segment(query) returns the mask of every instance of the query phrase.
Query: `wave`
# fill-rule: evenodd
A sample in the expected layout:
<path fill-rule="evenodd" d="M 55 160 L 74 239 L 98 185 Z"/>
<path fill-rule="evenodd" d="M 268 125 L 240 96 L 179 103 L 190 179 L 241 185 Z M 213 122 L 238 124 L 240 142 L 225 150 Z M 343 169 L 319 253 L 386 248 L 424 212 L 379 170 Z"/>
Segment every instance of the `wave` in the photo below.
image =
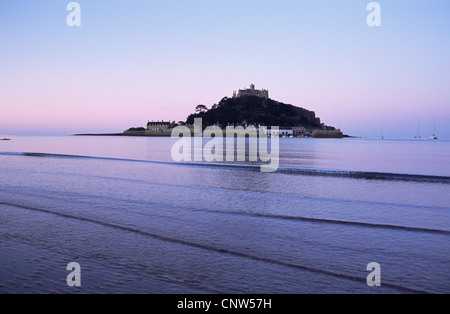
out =
<path fill-rule="evenodd" d="M 439 234 L 446 235 L 450 235 L 450 230 L 434 229 L 427 228 L 396 225 L 374 223 L 354 221 L 339 220 L 322 218 L 306 217 L 302 216 L 282 215 L 267 213 L 250 212 L 232 211 L 225 211 L 207 210 L 203 210 L 205 211 L 218 213 L 223 214 L 227 214 L 248 216 L 255 217 L 284 220 L 303 221 L 314 223 L 354 226 L 370 228 L 386 229 L 407 231 L 416 232 Z"/>
<path fill-rule="evenodd" d="M 69 219 L 73 219 L 112 228 L 123 231 L 130 232 L 153 238 L 161 241 L 183 245 L 195 248 L 209 251 L 253 260 L 268 263 L 315 273 L 358 282 L 365 282 L 366 278 L 345 274 L 317 268 L 305 265 L 297 264 L 281 261 L 271 258 L 253 255 L 239 251 L 216 247 L 215 246 L 199 243 L 170 237 L 132 228 L 132 227 L 120 225 L 90 218 L 77 216 L 64 213 L 56 212 L 46 209 L 32 207 L 23 205 L 4 202 L 0 202 L 0 205 L 9 206 L 53 215 Z M 401 291 L 412 293 L 427 294 L 428 292 L 410 288 L 395 284 L 383 282 L 383 286 Z"/>
<path fill-rule="evenodd" d="M 380 172 L 358 171 L 336 170 L 308 169 L 298 168 L 290 168 L 286 167 L 279 170 L 284 173 L 317 176 L 325 176 L 338 177 L 359 179 L 374 180 L 397 181 L 414 181 L 419 182 L 442 183 L 450 183 L 450 177 L 448 176 L 423 175 L 417 174 L 406 174 L 396 173 Z"/>
<path fill-rule="evenodd" d="M 381 172 L 358 171 L 342 170 L 313 169 L 293 167 L 279 167 L 277 173 L 296 175 L 313 176 L 336 177 L 371 180 L 396 181 L 409 181 L 418 182 L 441 183 L 450 184 L 450 176 L 439 176 L 431 175 L 409 174 Z M 260 171 L 260 165 L 254 164 L 213 163 L 201 162 L 181 162 L 159 161 L 106 157 L 102 157 L 75 155 L 25 152 L 0 152 L 0 156 L 8 156 L 31 157 L 47 158 L 68 159 L 97 160 L 123 162 L 145 163 L 152 164 L 173 165 L 195 167 L 200 167 L 221 168 L 246 171 Z"/>

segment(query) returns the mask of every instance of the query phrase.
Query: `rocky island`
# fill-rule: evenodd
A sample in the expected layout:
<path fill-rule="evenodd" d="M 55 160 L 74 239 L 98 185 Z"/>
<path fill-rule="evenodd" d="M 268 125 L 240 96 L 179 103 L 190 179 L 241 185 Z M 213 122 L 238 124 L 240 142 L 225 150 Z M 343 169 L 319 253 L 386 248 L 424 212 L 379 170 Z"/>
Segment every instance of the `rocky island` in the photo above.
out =
<path fill-rule="evenodd" d="M 276 101 L 269 98 L 267 90 L 257 90 L 253 84 L 249 89 L 240 90 L 233 93 L 233 97 L 224 97 L 221 101 L 214 105 L 209 109 L 204 105 L 197 105 L 194 113 L 188 116 L 185 122 L 155 121 L 149 121 L 146 127 L 134 127 L 127 130 L 122 134 L 129 136 L 170 136 L 173 128 L 180 125 L 192 126 L 195 118 L 202 118 L 203 123 L 203 127 L 216 125 L 224 129 L 228 126 L 241 126 L 245 127 L 252 126 L 258 127 L 259 126 L 279 126 L 279 136 L 298 137 L 331 138 L 343 138 L 344 136 L 342 132 L 334 127 L 323 124 L 313 111 Z"/>
<path fill-rule="evenodd" d="M 173 129 L 180 125 L 187 126 L 193 130 L 194 119 L 201 118 L 204 127 L 215 125 L 225 130 L 227 126 L 241 126 L 246 127 L 253 126 L 257 128 L 264 126 L 268 128 L 268 136 L 275 135 L 270 129 L 271 125 L 280 127 L 276 135 L 283 137 L 293 137 L 302 138 L 306 137 L 319 138 L 339 138 L 348 137 L 335 127 L 326 125 L 316 116 L 315 112 L 289 104 L 283 103 L 269 98 L 269 93 L 267 89 L 259 90 L 252 84 L 249 89 L 243 89 L 233 92 L 233 97 L 224 97 L 220 101 L 209 108 L 203 104 L 195 106 L 195 112 L 187 117 L 185 121 L 176 122 L 164 121 L 149 121 L 145 127 L 132 127 L 122 133 L 114 134 L 79 134 L 77 135 L 116 136 L 170 137 Z"/>

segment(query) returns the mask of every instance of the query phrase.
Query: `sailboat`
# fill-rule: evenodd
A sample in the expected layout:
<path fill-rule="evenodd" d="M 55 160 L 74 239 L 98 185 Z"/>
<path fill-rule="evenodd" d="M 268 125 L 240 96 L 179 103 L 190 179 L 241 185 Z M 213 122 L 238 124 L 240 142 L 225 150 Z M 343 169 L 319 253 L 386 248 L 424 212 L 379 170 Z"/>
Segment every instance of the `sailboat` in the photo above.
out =
<path fill-rule="evenodd" d="M 381 129 L 381 134 L 379 138 L 381 140 L 385 139 L 384 138 L 383 133 L 383 126 Z"/>
<path fill-rule="evenodd" d="M 430 135 L 430 139 L 434 140 L 438 140 L 438 138 L 436 134 L 436 123 L 434 123 L 434 133 L 433 133 L 431 137 Z"/>
<path fill-rule="evenodd" d="M 422 138 L 420 134 L 420 120 L 418 123 L 418 132 L 416 136 L 415 135 L 415 140 L 421 140 Z"/>

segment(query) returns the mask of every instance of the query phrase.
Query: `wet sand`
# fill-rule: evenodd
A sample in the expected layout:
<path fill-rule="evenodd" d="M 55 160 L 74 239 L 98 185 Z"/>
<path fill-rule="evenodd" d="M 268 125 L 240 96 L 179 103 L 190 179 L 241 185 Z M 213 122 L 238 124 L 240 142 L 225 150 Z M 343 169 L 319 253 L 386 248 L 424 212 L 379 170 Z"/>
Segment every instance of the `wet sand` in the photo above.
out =
<path fill-rule="evenodd" d="M 79 247 L 83 245 L 83 241 L 74 241 L 72 253 L 33 237 L 44 231 L 46 223 L 53 224 L 56 217 L 47 216 L 48 221 L 43 220 L 42 214 L 19 209 L 5 205 L 0 205 L 0 223 L 3 227 L 0 231 L 0 294 L 26 294 L 31 293 L 36 294 L 97 293 L 176 293 L 209 293 L 205 291 L 189 288 L 184 285 L 157 279 L 147 275 L 137 273 L 125 265 L 121 265 L 111 260 L 105 260 L 103 256 L 87 256 L 76 256 L 82 251 Z M 65 269 L 70 262 L 78 262 L 81 266 L 81 287 L 68 287 L 66 279 L 70 272 Z M 52 233 L 53 229 L 47 232 Z"/>

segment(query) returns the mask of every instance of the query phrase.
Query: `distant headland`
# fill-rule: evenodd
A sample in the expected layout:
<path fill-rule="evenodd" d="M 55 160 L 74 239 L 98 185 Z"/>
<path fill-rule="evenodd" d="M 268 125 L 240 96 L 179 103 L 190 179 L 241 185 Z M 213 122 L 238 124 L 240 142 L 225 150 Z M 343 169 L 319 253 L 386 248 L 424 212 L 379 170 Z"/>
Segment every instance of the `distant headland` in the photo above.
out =
<path fill-rule="evenodd" d="M 276 135 L 281 137 L 314 138 L 339 138 L 348 137 L 339 130 L 334 127 L 323 124 L 313 111 L 276 101 L 269 98 L 269 91 L 264 89 L 258 91 L 253 84 L 247 89 L 241 89 L 234 91 L 232 97 L 224 97 L 218 103 L 213 105 L 210 109 L 204 105 L 197 105 L 195 108 L 195 113 L 189 115 L 185 121 L 176 122 L 166 121 L 149 121 L 145 127 L 132 127 L 122 133 L 110 134 L 76 134 L 80 136 L 130 136 L 153 137 L 170 137 L 174 128 L 180 125 L 187 126 L 193 130 L 194 119 L 201 118 L 203 123 L 203 128 L 214 125 L 224 129 L 228 126 L 239 126 L 248 127 L 253 126 L 257 128 L 264 126 L 268 127 L 268 136 L 275 135 L 270 129 L 270 126 L 278 126 L 279 128 Z"/>

